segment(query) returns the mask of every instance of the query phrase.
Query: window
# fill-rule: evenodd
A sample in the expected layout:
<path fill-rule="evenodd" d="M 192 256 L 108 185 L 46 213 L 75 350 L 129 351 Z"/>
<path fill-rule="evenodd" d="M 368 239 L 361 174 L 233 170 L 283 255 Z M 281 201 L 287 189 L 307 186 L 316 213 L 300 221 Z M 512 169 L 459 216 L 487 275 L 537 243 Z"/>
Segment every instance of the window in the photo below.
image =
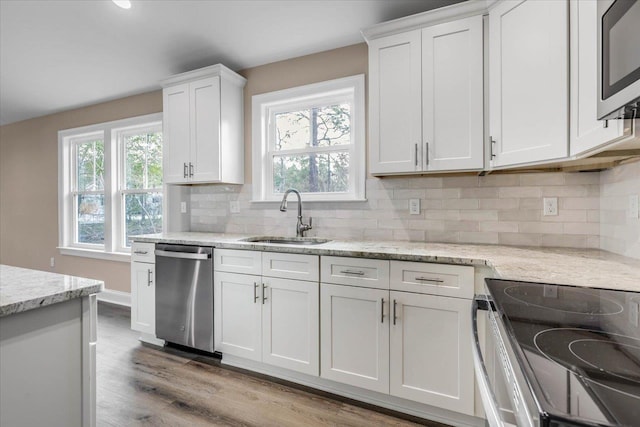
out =
<path fill-rule="evenodd" d="M 305 201 L 364 200 L 364 75 L 350 77 L 253 96 L 253 201 L 279 201 L 288 188 L 295 188 L 303 194 Z"/>
<path fill-rule="evenodd" d="M 59 132 L 59 172 L 60 178 L 59 207 L 59 235 L 61 253 L 102 258 L 128 260 L 124 253 L 129 252 L 133 235 L 162 232 L 162 132 L 161 113 L 62 131 Z"/>

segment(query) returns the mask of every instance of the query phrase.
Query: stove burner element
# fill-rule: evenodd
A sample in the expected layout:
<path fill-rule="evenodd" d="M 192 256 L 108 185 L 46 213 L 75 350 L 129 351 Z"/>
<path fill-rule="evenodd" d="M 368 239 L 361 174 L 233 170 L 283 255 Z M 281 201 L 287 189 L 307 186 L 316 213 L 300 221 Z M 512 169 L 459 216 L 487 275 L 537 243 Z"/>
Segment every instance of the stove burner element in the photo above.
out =
<path fill-rule="evenodd" d="M 590 289 L 587 291 L 575 288 L 565 286 L 532 284 L 533 285 L 523 285 L 511 286 L 504 289 L 504 293 L 509 297 L 528 306 L 533 306 L 545 309 L 561 311 L 566 313 L 596 315 L 611 315 L 623 312 L 623 306 L 612 300 L 602 297 L 598 289 Z"/>
<path fill-rule="evenodd" d="M 640 339 L 627 336 L 599 331 L 575 328 L 554 328 L 539 332 L 534 339 L 534 343 L 540 353 L 552 361 L 591 383 L 636 399 L 640 399 Z"/>

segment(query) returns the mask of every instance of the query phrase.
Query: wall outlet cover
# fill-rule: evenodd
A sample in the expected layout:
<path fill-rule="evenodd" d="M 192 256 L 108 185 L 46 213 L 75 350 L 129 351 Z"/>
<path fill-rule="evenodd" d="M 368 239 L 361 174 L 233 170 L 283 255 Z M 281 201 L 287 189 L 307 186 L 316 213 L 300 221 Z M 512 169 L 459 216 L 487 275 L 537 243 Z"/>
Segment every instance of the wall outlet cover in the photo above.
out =
<path fill-rule="evenodd" d="M 180 212 L 183 213 L 187 213 L 187 203 L 184 201 L 180 203 Z"/>
<path fill-rule="evenodd" d="M 549 198 L 544 198 L 543 201 L 543 215 L 546 216 L 557 216 L 558 214 L 558 201 L 557 197 L 551 197 Z"/>
<path fill-rule="evenodd" d="M 420 199 L 410 199 L 409 202 L 409 210 L 411 215 L 419 215 L 420 213 Z"/>

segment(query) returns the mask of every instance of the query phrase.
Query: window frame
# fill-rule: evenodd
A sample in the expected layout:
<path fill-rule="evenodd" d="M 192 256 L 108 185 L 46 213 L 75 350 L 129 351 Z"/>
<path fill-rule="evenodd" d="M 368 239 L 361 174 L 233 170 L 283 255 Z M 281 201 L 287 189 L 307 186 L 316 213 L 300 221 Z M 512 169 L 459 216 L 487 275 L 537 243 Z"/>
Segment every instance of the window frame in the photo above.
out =
<path fill-rule="evenodd" d="M 126 262 L 130 262 L 130 248 L 126 247 L 124 224 L 124 196 L 120 191 L 120 185 L 124 178 L 124 149 L 121 145 L 119 135 L 136 129 L 143 130 L 154 126 L 162 132 L 162 112 L 69 129 L 58 131 L 58 248 L 61 254 Z M 105 220 L 104 245 L 76 243 L 77 207 L 75 201 L 76 188 L 71 187 L 75 184 L 76 164 L 74 141 L 101 134 L 103 138 L 104 148 L 104 191 L 104 206 Z M 159 190 L 163 195 L 163 204 L 167 202 L 163 184 Z M 135 193 L 146 192 L 136 188 Z M 163 225 L 167 222 L 163 214 Z"/>
<path fill-rule="evenodd" d="M 364 74 L 352 76 L 252 96 L 252 150 L 253 202 L 280 202 L 283 193 L 273 193 L 273 153 L 294 155 L 298 154 L 349 151 L 349 191 L 340 193 L 327 192 L 309 193 L 302 193 L 304 201 L 365 201 L 365 121 Z M 271 148 L 275 132 L 275 114 L 285 111 L 289 111 L 333 104 L 342 101 L 349 100 L 352 108 L 351 115 L 350 144 L 322 147 L 276 151 Z"/>

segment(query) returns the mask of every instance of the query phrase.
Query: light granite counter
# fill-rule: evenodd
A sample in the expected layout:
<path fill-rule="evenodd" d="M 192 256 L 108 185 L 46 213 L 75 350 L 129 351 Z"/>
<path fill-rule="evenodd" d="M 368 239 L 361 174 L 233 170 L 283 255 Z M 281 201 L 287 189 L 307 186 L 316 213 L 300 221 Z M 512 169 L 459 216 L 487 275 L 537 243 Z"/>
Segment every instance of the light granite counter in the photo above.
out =
<path fill-rule="evenodd" d="M 168 243 L 212 246 L 218 248 L 255 250 L 322 255 L 371 258 L 480 266 L 490 267 L 497 277 L 506 279 L 636 291 L 640 292 L 640 260 L 625 257 L 599 250 L 556 248 L 532 248 L 490 245 L 400 242 L 394 241 L 342 241 L 334 240 L 323 244 L 306 246 L 245 242 L 241 240 L 253 236 L 209 233 L 181 232 L 183 233 L 166 233 L 136 237 L 136 241 L 158 243 Z"/>
<path fill-rule="evenodd" d="M 100 292 L 103 288 L 103 282 L 98 280 L 84 278 L 4 265 L 0 265 L 0 317 L 38 308 Z"/>

